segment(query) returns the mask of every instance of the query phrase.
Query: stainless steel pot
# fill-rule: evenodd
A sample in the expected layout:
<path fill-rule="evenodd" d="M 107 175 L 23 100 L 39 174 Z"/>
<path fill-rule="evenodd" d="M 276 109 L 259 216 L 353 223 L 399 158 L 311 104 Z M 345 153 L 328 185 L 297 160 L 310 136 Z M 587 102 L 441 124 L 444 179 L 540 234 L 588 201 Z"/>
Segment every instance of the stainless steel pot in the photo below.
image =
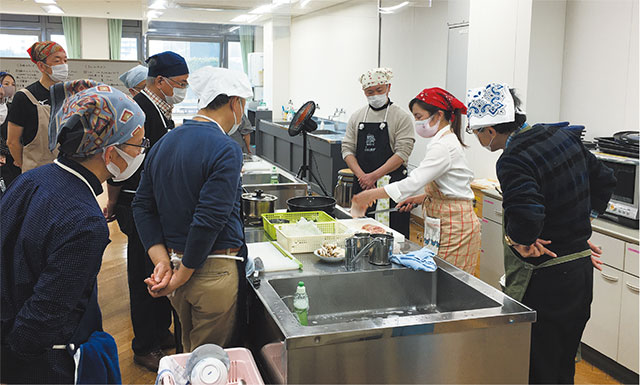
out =
<path fill-rule="evenodd" d="M 251 193 L 246 193 L 242 194 L 242 208 L 246 224 L 260 224 L 262 220 L 262 214 L 269 213 L 273 213 L 275 210 L 275 205 L 278 198 L 274 195 L 268 194 L 264 194 L 263 191 L 258 189 Z"/>
<path fill-rule="evenodd" d="M 369 263 L 376 265 L 391 265 L 390 258 L 393 252 L 394 240 L 393 235 L 386 233 L 388 234 L 372 234 L 371 237 L 374 241 L 380 242 L 380 244 L 373 248 L 373 252 L 369 255 Z"/>

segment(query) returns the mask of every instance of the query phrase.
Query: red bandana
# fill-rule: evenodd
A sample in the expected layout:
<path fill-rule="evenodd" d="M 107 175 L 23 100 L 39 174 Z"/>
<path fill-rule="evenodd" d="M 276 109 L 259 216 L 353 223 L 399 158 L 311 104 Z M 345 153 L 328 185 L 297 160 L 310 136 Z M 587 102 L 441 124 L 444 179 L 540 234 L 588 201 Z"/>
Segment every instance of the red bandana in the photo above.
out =
<path fill-rule="evenodd" d="M 430 105 L 434 106 L 443 110 L 452 112 L 452 122 L 455 116 L 454 114 L 456 110 L 460 110 L 460 114 L 466 114 L 467 110 L 465 104 L 460 101 L 447 91 L 437 87 L 425 89 L 418 94 L 416 98 Z"/>
<path fill-rule="evenodd" d="M 27 51 L 33 63 L 40 61 L 45 61 L 46 58 L 55 53 L 59 51 L 65 51 L 59 44 L 52 41 L 35 42 Z"/>

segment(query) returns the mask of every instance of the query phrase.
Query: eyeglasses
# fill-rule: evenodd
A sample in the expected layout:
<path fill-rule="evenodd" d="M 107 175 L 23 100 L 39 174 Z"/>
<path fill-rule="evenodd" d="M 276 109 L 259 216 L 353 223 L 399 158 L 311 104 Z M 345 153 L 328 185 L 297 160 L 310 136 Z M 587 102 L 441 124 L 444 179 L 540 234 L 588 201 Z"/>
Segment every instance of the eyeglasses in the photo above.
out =
<path fill-rule="evenodd" d="M 465 131 L 469 134 L 476 134 L 481 132 L 485 129 L 483 128 L 482 128 L 475 130 L 470 128 L 470 126 L 467 126 L 465 129 Z"/>
<path fill-rule="evenodd" d="M 143 154 L 145 154 L 148 150 L 150 147 L 150 141 L 147 137 L 143 138 L 142 143 L 139 145 L 127 143 L 123 143 L 122 145 L 126 145 L 136 147 L 138 147 L 142 149 L 140 153 Z"/>
<path fill-rule="evenodd" d="M 186 82 L 179 82 L 175 80 L 170 78 L 166 78 L 166 79 L 175 84 L 180 88 L 187 88 L 189 85 L 189 83 L 185 81 Z"/>

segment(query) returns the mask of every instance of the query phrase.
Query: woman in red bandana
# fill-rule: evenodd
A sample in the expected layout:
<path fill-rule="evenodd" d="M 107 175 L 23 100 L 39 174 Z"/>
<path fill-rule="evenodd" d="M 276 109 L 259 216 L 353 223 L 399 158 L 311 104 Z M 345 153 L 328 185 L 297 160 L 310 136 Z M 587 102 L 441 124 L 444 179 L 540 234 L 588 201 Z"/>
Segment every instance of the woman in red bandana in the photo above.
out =
<path fill-rule="evenodd" d="M 399 211 L 410 211 L 413 204 L 423 204 L 425 235 L 425 245 L 440 257 L 469 273 L 474 273 L 480 250 L 480 224 L 473 210 L 473 193 L 470 186 L 474 174 L 469 167 L 463 151 L 464 145 L 461 134 L 461 114 L 467 114 L 465 105 L 448 92 L 440 88 L 430 88 L 422 90 L 408 105 L 414 117 L 416 134 L 425 138 L 430 138 L 425 157 L 417 168 L 412 171 L 407 178 L 380 188 L 365 191 L 352 198 L 352 212 L 362 212 L 377 199 L 390 198 L 398 203 Z"/>

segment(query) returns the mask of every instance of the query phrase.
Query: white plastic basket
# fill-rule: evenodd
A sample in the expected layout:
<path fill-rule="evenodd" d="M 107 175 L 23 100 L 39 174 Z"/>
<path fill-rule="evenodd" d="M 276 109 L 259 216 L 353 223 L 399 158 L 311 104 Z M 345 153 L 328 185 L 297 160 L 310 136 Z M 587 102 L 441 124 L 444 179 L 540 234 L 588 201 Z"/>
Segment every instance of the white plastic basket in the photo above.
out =
<path fill-rule="evenodd" d="M 286 234 L 297 225 L 295 224 L 286 224 L 274 226 L 276 229 L 277 241 L 282 247 L 291 253 L 310 253 L 321 247 L 325 243 L 332 243 L 344 248 L 344 240 L 352 235 L 353 231 L 346 226 L 338 222 L 327 222 L 325 223 L 314 223 L 324 234 L 316 235 L 292 236 Z"/>

